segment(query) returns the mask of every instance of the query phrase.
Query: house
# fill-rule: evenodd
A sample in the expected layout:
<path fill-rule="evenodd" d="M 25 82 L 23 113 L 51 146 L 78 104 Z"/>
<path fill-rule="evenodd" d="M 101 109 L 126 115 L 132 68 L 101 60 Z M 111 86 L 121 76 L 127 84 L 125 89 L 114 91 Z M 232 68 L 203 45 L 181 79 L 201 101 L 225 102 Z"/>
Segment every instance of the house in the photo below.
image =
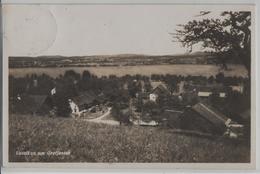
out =
<path fill-rule="evenodd" d="M 219 97 L 221 98 L 225 98 L 226 96 L 226 92 L 219 92 Z"/>
<path fill-rule="evenodd" d="M 180 95 L 184 93 L 185 91 L 185 87 L 184 89 L 185 83 L 185 81 L 180 81 L 177 85 L 177 86 L 173 94 L 176 95 Z"/>
<path fill-rule="evenodd" d="M 191 119 L 186 123 L 193 126 L 190 126 L 201 131 L 205 131 L 209 133 L 217 134 L 221 134 L 236 135 L 236 136 L 241 135 L 242 129 L 243 129 L 243 125 L 237 123 L 231 120 L 230 118 L 214 108 L 204 103 L 199 103 L 195 105 L 190 109 L 195 113 L 193 114 L 192 114 L 194 118 Z"/>
<path fill-rule="evenodd" d="M 158 97 L 159 96 L 153 93 L 151 93 L 150 95 L 149 93 L 149 97 L 150 101 L 156 102 L 156 101 Z"/>
<path fill-rule="evenodd" d="M 169 92 L 168 88 L 166 84 L 162 82 L 151 82 L 152 90 L 149 95 L 149 100 L 155 102 L 157 101 L 155 100 L 157 100 L 159 96 L 167 96 L 171 95 L 170 90 Z"/>
<path fill-rule="evenodd" d="M 87 109 L 94 105 L 99 104 L 98 97 L 94 92 L 90 91 L 85 91 L 87 92 L 82 92 L 77 96 L 74 97 L 68 101 L 72 112 L 72 114 L 79 115 L 80 115 L 80 113 L 85 111 Z"/>
<path fill-rule="evenodd" d="M 51 93 L 50 91 L 51 95 L 55 95 L 56 93 L 56 88 L 55 86 L 52 90 L 51 88 Z"/>
<path fill-rule="evenodd" d="M 221 84 L 214 84 L 208 85 L 210 84 L 204 85 L 199 85 L 186 83 L 184 86 L 184 90 L 183 88 L 184 93 L 190 93 L 188 92 L 197 93 L 197 96 L 202 98 L 206 98 L 214 94 L 221 98 L 225 98 L 227 96 L 228 88 L 229 87 L 226 87 Z"/>
<path fill-rule="evenodd" d="M 72 100 L 70 99 L 68 100 L 71 111 L 72 114 L 75 115 L 79 115 L 80 113 L 79 106 Z"/>
<path fill-rule="evenodd" d="M 157 126 L 158 124 L 158 122 L 157 122 L 153 120 L 152 120 L 148 122 L 140 120 L 139 119 L 138 125 L 143 126 Z"/>
<path fill-rule="evenodd" d="M 213 92 L 207 91 L 198 91 L 198 96 L 201 97 L 209 97 L 212 93 Z"/>
<path fill-rule="evenodd" d="M 208 97 L 213 94 L 215 94 L 221 98 L 225 98 L 227 95 L 227 89 L 225 87 L 221 86 L 196 86 L 194 89 L 197 91 L 198 97 Z"/>
<path fill-rule="evenodd" d="M 37 114 L 41 115 L 49 113 L 49 112 L 53 107 L 53 102 L 51 97 L 46 95 L 36 95 L 26 94 L 22 94 L 17 96 L 16 100 L 12 103 L 12 107 L 15 107 L 12 110 L 19 113 L 36 115 Z"/>
<path fill-rule="evenodd" d="M 241 85 L 232 85 L 228 86 L 230 87 L 232 91 L 234 91 L 238 92 L 242 94 L 244 91 L 244 85 L 240 84 Z"/>

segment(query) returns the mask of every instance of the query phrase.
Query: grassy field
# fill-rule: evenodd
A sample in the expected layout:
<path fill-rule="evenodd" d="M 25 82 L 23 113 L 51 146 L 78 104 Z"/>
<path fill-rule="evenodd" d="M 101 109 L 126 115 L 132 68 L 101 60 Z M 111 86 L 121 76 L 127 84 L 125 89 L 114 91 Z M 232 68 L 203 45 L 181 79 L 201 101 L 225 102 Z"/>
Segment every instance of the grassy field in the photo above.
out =
<path fill-rule="evenodd" d="M 135 75 L 137 74 L 149 76 L 152 74 L 169 74 L 186 76 L 189 75 L 199 76 L 199 75 L 208 77 L 212 75 L 214 76 L 220 72 L 222 72 L 227 76 L 238 76 L 245 77 L 247 76 L 247 72 L 244 66 L 240 65 L 228 65 L 229 70 L 224 71 L 222 70 L 220 71 L 220 67 L 215 65 L 202 65 L 180 64 L 176 64 L 172 65 L 146 65 L 130 66 L 126 66 L 96 67 L 63 67 L 57 68 L 59 67 L 49 68 L 9 68 L 9 74 L 18 77 L 22 77 L 28 74 L 32 74 L 34 73 L 40 75 L 44 73 L 52 77 L 56 78 L 61 74 L 63 75 L 66 70 L 73 70 L 78 73 L 82 73 L 85 69 L 96 75 L 100 77 L 104 75 L 109 76 L 107 75 L 112 75 L 123 76 L 128 74 L 131 75 Z"/>
<path fill-rule="evenodd" d="M 26 162 L 30 161 L 39 162 L 126 162 L 249 162 L 250 158 L 250 148 L 244 143 L 220 138 L 216 139 L 212 139 L 178 134 L 163 128 L 158 128 L 130 126 L 111 126 L 102 124 L 90 123 L 82 120 L 69 118 L 54 118 L 24 115 L 10 115 L 9 124 L 9 161 L 14 162 Z M 43 155 L 41 152 L 47 152 L 49 151 L 53 152 L 60 151 L 70 151 L 70 155 L 59 155 L 47 154 Z M 17 152 L 25 152 L 27 151 L 38 153 L 38 155 L 16 155 Z"/>

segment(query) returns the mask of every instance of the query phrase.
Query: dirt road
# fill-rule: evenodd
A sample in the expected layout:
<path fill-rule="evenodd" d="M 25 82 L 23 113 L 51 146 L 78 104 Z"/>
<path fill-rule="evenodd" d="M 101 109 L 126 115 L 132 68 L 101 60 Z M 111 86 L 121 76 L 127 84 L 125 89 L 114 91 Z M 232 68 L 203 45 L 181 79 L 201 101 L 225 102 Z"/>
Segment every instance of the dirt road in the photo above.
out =
<path fill-rule="evenodd" d="M 102 115 L 101 116 L 94 119 L 84 119 L 84 120 L 89 122 L 100 123 L 112 125 L 118 125 L 121 124 L 117 121 L 113 120 L 103 120 L 103 118 L 104 118 L 110 114 L 111 113 L 111 109 L 113 108 L 109 107 L 107 112 Z"/>

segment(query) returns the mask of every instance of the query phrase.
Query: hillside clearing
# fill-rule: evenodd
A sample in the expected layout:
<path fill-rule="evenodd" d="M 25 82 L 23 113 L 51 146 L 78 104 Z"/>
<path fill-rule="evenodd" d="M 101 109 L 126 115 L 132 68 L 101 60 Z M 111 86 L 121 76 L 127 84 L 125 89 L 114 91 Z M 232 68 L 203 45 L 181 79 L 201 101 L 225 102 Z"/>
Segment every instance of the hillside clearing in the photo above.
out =
<path fill-rule="evenodd" d="M 199 137 L 177 134 L 167 129 L 135 126 L 113 126 L 87 122 L 80 119 L 64 118 L 55 118 L 25 115 L 12 115 L 11 113 L 9 123 L 9 158 L 10 162 L 66 162 L 249 162 L 250 158 L 250 147 L 243 142 L 234 141 L 223 139 L 210 139 Z M 70 151 L 70 155 L 16 155 L 17 152 L 27 152 L 25 151 L 36 152 L 66 152 Z"/>

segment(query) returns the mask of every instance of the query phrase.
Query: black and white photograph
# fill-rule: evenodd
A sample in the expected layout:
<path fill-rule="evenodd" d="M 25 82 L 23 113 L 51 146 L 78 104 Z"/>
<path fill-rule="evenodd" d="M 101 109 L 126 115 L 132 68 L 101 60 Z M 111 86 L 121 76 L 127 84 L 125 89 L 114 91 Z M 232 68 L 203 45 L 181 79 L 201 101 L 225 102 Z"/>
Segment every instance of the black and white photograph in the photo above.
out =
<path fill-rule="evenodd" d="M 79 163 L 83 165 L 91 163 L 140 164 L 186 164 L 203 163 L 206 168 L 208 164 L 237 164 L 238 168 L 244 164 L 253 165 L 255 158 L 254 147 L 255 121 L 254 89 L 252 85 L 254 78 L 254 12 L 254 5 L 182 5 L 116 4 L 112 5 L 56 4 L 6 4 L 2 6 L 3 24 L 4 55 L 6 87 L 5 92 L 7 108 L 4 115 L 4 121 L 7 133 L 6 151 L 8 163 L 30 163 L 34 164 L 59 163 Z"/>

